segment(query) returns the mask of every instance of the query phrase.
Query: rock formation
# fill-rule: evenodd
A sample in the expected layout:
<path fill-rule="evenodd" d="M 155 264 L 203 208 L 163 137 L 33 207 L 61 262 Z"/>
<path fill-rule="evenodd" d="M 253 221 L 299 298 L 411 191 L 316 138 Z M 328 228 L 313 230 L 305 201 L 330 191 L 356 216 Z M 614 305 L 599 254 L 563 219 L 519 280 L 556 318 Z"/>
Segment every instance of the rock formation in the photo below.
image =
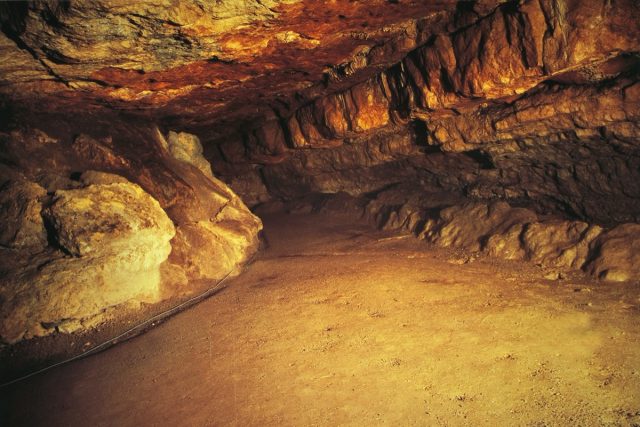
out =
<path fill-rule="evenodd" d="M 41 131 L 15 132 L 3 135 L 4 175 L 0 201 L 7 225 L 2 234 L 2 263 L 3 279 L 0 285 L 0 338 L 8 343 L 56 332 L 72 332 L 86 329 L 138 306 L 190 294 L 189 281 L 207 280 L 215 282 L 237 271 L 257 249 L 257 236 L 261 223 L 229 188 L 213 176 L 197 152 L 197 138 L 183 134 L 169 133 L 173 148 L 155 128 L 136 135 L 157 149 L 143 159 L 129 157 L 118 143 L 118 134 L 95 138 L 81 133 L 70 141 L 59 140 Z M 175 146 L 185 139 L 189 144 Z M 143 160 L 146 167 L 136 167 Z"/>
<path fill-rule="evenodd" d="M 562 272 L 582 270 L 598 278 L 610 281 L 625 281 L 639 278 L 638 247 L 640 243 L 637 224 L 622 224 L 606 230 L 597 225 L 579 221 L 554 218 L 542 218 L 530 209 L 513 207 L 502 200 L 488 203 L 474 202 L 462 202 L 435 197 L 430 201 L 423 201 L 424 192 L 398 201 L 397 189 L 391 189 L 365 204 L 364 214 L 380 228 L 406 230 L 429 242 L 445 247 L 451 247 L 469 252 L 482 252 L 488 255 L 509 260 L 527 260 L 543 267 Z M 405 197 L 411 191 L 403 191 Z"/>
<path fill-rule="evenodd" d="M 175 233 L 174 226 L 156 200 L 138 186 L 116 177 L 113 183 L 90 184 L 83 188 L 55 191 L 47 208 L 35 210 L 35 214 L 43 217 L 49 228 L 51 244 L 68 256 L 50 250 L 46 255 L 41 252 L 36 259 L 41 265 L 29 265 L 26 270 L 12 270 L 0 290 L 2 297 L 0 337 L 9 342 L 46 334 L 56 329 L 70 332 L 83 327 L 83 322 L 96 322 L 105 309 L 125 303 L 142 302 L 152 303 L 162 300 L 160 266 L 167 258 L 171 250 L 170 241 Z M 14 256 L 24 263 L 19 254 L 4 254 L 9 257 Z M 34 233 L 34 237 L 45 231 L 43 227 Z M 46 251 L 46 240 L 39 250 Z"/>
<path fill-rule="evenodd" d="M 580 270 L 602 280 L 639 280 L 640 202 L 640 10 L 634 1 L 525 0 L 460 2 L 316 0 L 136 2 L 52 0 L 0 3 L 0 113 L 0 214 L 4 225 L 0 232 L 2 341 L 9 342 L 59 331 L 80 331 L 128 308 L 193 293 L 194 283 L 215 283 L 236 271 L 256 253 L 261 222 L 245 207 L 307 198 L 321 192 L 325 209 L 350 208 L 382 227 L 408 230 L 432 243 L 509 259 L 527 260 L 557 271 Z"/>

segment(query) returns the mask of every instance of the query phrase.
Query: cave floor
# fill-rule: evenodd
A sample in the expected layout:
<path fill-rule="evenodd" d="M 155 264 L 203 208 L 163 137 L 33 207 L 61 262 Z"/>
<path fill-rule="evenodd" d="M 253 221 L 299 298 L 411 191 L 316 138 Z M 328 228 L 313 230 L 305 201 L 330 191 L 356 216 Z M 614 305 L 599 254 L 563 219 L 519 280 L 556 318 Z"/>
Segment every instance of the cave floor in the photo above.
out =
<path fill-rule="evenodd" d="M 455 425 L 638 425 L 640 421 L 640 286 L 636 284 L 601 284 L 578 277 L 547 281 L 544 269 L 526 264 L 473 258 L 429 246 L 409 236 L 375 231 L 364 225 L 320 215 L 291 215 L 264 219 L 268 247 L 247 271 L 233 281 L 220 293 L 138 337 L 100 353 L 28 379 L 2 390 L 8 410 L 8 425 L 76 426 L 95 425 L 139 426 L 144 425 Z"/>

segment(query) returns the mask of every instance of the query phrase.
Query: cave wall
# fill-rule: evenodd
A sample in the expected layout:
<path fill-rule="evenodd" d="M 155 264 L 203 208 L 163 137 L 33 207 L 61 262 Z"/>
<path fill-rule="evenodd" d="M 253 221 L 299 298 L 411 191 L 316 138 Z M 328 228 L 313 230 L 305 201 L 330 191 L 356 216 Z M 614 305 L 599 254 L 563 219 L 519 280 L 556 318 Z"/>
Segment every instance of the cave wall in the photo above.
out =
<path fill-rule="evenodd" d="M 508 2 L 462 29 L 432 36 L 424 45 L 412 51 L 398 64 L 348 89 L 324 96 L 292 113 L 245 133 L 241 138 L 214 145 L 207 150 L 216 170 L 252 204 L 268 200 L 270 196 L 290 198 L 312 191 L 364 194 L 416 176 L 425 186 L 425 192 L 455 191 L 477 199 L 500 199 L 535 205 L 540 212 L 555 213 L 606 224 L 640 220 L 639 160 L 638 45 L 637 10 L 632 4 L 600 4 L 581 2 Z M 295 186 L 281 185 L 292 176 Z"/>

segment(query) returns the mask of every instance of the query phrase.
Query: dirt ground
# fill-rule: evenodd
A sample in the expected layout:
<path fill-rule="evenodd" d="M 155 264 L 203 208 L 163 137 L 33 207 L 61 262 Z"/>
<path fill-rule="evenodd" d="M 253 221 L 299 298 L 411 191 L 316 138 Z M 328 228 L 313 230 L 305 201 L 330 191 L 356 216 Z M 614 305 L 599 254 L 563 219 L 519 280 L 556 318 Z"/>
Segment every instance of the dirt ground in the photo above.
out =
<path fill-rule="evenodd" d="M 576 276 L 553 281 L 543 278 L 549 272 L 531 265 L 469 257 L 429 246 L 411 237 L 375 231 L 365 226 L 316 215 L 292 215 L 264 220 L 269 246 L 250 268 L 215 296 L 177 315 L 143 335 L 103 352 L 2 389 L 5 425 L 66 426 L 198 426 L 221 425 L 251 426 L 370 425 L 550 425 L 640 425 L 640 284 L 602 284 Z"/>

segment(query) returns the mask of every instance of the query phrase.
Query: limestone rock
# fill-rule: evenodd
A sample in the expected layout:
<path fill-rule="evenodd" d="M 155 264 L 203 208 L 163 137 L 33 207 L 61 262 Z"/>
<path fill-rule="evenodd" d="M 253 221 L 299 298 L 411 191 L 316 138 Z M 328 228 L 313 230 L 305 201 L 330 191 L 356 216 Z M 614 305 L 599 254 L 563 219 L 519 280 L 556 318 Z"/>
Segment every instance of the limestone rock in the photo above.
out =
<path fill-rule="evenodd" d="M 105 105 L 123 110 L 140 109 L 165 110 L 160 115 L 169 118 L 174 129 L 196 124 L 195 133 L 228 134 L 230 128 L 213 125 L 231 117 L 250 120 L 271 109 L 260 104 L 267 99 L 279 103 L 278 109 L 302 105 L 316 96 L 321 84 L 338 89 L 346 76 L 363 81 L 369 77 L 371 67 L 380 67 L 396 61 L 436 32 L 469 24 L 469 20 L 489 14 L 497 2 L 489 1 L 464 13 L 456 11 L 455 0 L 447 0 L 444 5 L 414 0 L 399 5 L 385 0 L 355 1 L 341 0 L 318 3 L 306 0 L 271 0 L 251 1 L 223 0 L 212 2 L 187 0 L 177 3 L 169 0 L 126 2 L 111 0 L 90 1 L 81 0 L 70 3 L 60 1 L 0 4 L 0 19 L 6 39 L 0 39 L 0 52 L 6 60 L 0 66 L 2 77 L 1 92 L 31 104 L 36 109 L 45 103 L 50 111 L 71 111 L 98 110 Z M 291 58 L 297 58 L 293 68 Z"/>
<path fill-rule="evenodd" d="M 555 218 L 540 219 L 533 211 L 523 208 L 514 208 L 504 202 L 483 203 L 479 202 L 460 203 L 460 199 L 449 193 L 420 193 L 417 186 L 406 183 L 383 190 L 366 203 L 365 215 L 379 228 L 409 231 L 431 243 L 472 252 L 483 251 L 488 255 L 504 259 L 531 261 L 542 267 L 556 269 L 555 275 L 562 275 L 562 271 L 581 270 L 601 279 L 614 281 L 640 280 L 639 258 L 640 240 L 640 224 L 622 224 L 607 231 L 598 225 Z"/>
<path fill-rule="evenodd" d="M 255 254 L 259 245 L 258 234 L 262 228 L 261 220 L 251 213 L 244 203 L 227 185 L 212 174 L 210 164 L 202 155 L 202 148 L 198 139 L 194 134 L 170 132 L 166 140 L 155 127 L 153 134 L 160 147 L 159 153 L 167 170 L 159 174 L 157 170 L 145 169 L 137 178 L 154 194 L 158 194 L 160 201 L 176 225 L 176 235 L 172 242 L 172 250 L 169 261 L 175 271 L 182 270 L 185 278 L 198 281 L 204 280 L 213 281 L 221 280 L 231 274 L 237 274 L 242 266 Z"/>
<path fill-rule="evenodd" d="M 622 224 L 604 233 L 593 242 L 591 246 L 592 253 L 590 262 L 586 265 L 585 270 L 595 276 L 608 281 L 617 281 L 638 280 L 640 277 L 640 224 Z"/>
<path fill-rule="evenodd" d="M 249 211 L 240 199 L 234 195 L 224 207 L 214 216 L 209 219 L 186 223 L 178 226 L 176 236 L 172 242 L 173 248 L 170 259 L 173 264 L 181 266 L 185 270 L 187 277 L 193 280 L 220 280 L 230 275 L 238 274 L 241 266 L 249 260 L 257 251 L 259 243 L 258 234 L 262 227 L 261 221 Z"/>
<path fill-rule="evenodd" d="M 452 246 L 472 251 L 478 251 L 482 249 L 487 239 L 491 236 L 507 233 L 515 224 L 524 224 L 537 221 L 537 216 L 530 210 L 519 208 L 513 208 L 504 202 L 495 202 L 489 205 L 481 203 L 471 203 L 461 206 L 454 206 L 440 211 L 438 219 L 426 221 L 422 235 L 425 240 L 446 247 Z"/>
<path fill-rule="evenodd" d="M 168 257 L 171 250 L 170 241 L 175 233 L 173 224 L 155 200 L 134 183 L 95 184 L 79 189 L 56 191 L 52 204 L 45 212 L 45 218 L 51 225 L 54 240 L 74 257 L 49 254 L 49 259 L 38 268 L 32 265 L 23 270 L 12 271 L 0 285 L 0 297 L 3 303 L 0 309 L 0 338 L 7 343 L 31 337 L 45 335 L 58 331 L 70 332 L 105 320 L 105 309 L 127 303 L 156 302 L 162 299 L 160 266 Z"/>
<path fill-rule="evenodd" d="M 168 255 L 168 241 L 173 237 L 174 231 L 173 225 L 158 203 L 138 186 L 130 183 L 95 184 L 81 189 L 56 191 L 52 204 L 45 212 L 45 216 L 55 231 L 53 237 L 58 244 L 74 256 L 123 256 L 142 266 L 151 265 L 159 265 Z M 131 253 L 122 253 L 122 249 L 128 249 Z"/>
<path fill-rule="evenodd" d="M 137 127 L 113 119 L 105 122 L 95 121 L 72 138 L 63 137 L 50 143 L 44 132 L 18 132 L 0 135 L 0 142 L 7 150 L 1 153 L 7 159 L 2 183 L 21 176 L 14 164 L 32 180 L 46 184 L 50 192 L 43 214 L 50 235 L 36 255 L 19 255 L 17 251 L 4 249 L 0 267 L 3 278 L 0 282 L 0 338 L 7 343 L 59 332 L 84 331 L 112 316 L 123 316 L 142 302 L 152 304 L 166 299 L 183 297 L 201 288 L 203 281 L 210 283 L 239 272 L 241 267 L 258 249 L 261 222 L 224 183 L 213 176 L 207 176 L 191 164 L 174 158 L 160 146 L 152 125 Z M 38 189 L 38 197 L 46 195 L 45 189 Z"/>
<path fill-rule="evenodd" d="M 499 258 L 510 260 L 520 260 L 525 259 L 526 253 L 523 247 L 521 238 L 524 228 L 532 224 L 515 223 L 501 233 L 495 234 L 488 236 L 484 249 L 488 255 Z"/>
<path fill-rule="evenodd" d="M 576 270 L 582 268 L 589 256 L 589 244 L 603 232 L 602 228 L 598 226 L 576 221 L 549 220 L 526 225 L 522 238 L 522 245 L 526 253 L 524 258 L 547 267 L 563 268 Z"/>
<path fill-rule="evenodd" d="M 220 177 L 252 205 L 269 200 L 288 201 L 311 193 L 336 194 L 335 206 L 361 208 L 380 227 L 407 230 L 435 243 L 512 259 L 525 259 L 560 270 L 581 268 L 602 278 L 623 280 L 637 278 L 636 231 L 630 224 L 604 231 L 593 222 L 610 226 L 640 220 L 640 161 L 639 8 L 632 0 L 584 2 L 555 0 L 462 2 L 313 0 L 121 2 L 113 0 L 61 2 L 53 1 L 0 3 L 0 83 L 2 122 L 0 133 L 0 186 L 21 177 L 44 188 L 9 189 L 0 202 L 7 225 L 0 234 L 3 255 L 13 260 L 21 246 L 39 253 L 20 259 L 20 269 L 1 268 L 7 279 L 1 284 L 3 340 L 86 327 L 101 319 L 100 310 L 127 302 L 158 301 L 160 285 L 167 296 L 175 296 L 170 281 L 218 280 L 236 272 L 256 251 L 261 223 Z M 43 198 L 50 244 L 39 220 Z M 125 275 L 136 280 L 131 286 L 121 287 Z M 158 129 L 179 129 L 163 138 Z M 511 206 L 535 206 L 535 211 Z"/>
<path fill-rule="evenodd" d="M 210 164 L 203 156 L 203 148 L 197 136 L 183 132 L 178 133 L 170 131 L 166 140 L 168 149 L 172 156 L 178 160 L 191 164 L 200 170 L 209 178 L 213 178 L 213 175 Z"/>
<path fill-rule="evenodd" d="M 42 250 L 47 244 L 47 237 L 41 213 L 43 199 L 46 195 L 46 190 L 35 183 L 23 180 L 6 182 L 0 189 L 0 216 L 3 224 L 0 230 L 0 245 L 11 248 L 35 251 Z"/>

